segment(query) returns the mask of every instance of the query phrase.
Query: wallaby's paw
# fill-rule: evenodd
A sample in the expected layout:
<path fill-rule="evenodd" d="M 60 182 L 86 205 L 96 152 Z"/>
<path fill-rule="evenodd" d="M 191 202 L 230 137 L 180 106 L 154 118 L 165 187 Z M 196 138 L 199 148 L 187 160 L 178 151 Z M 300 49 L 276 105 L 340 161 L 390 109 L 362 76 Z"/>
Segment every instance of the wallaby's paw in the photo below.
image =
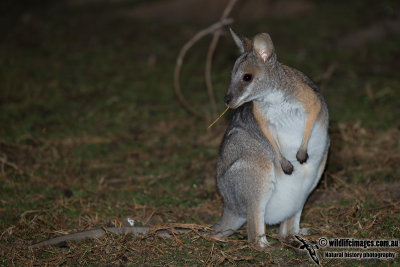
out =
<path fill-rule="evenodd" d="M 265 250 L 266 248 L 270 246 L 270 244 L 267 240 L 265 236 L 262 237 L 256 241 L 254 245 L 255 245 L 255 247 L 259 250 Z"/>
<path fill-rule="evenodd" d="M 296 155 L 297 160 L 302 164 L 306 162 L 308 158 L 308 154 L 306 150 L 300 149 L 299 149 Z"/>
<path fill-rule="evenodd" d="M 282 169 L 285 174 L 290 175 L 291 175 L 294 169 L 293 165 L 285 158 L 282 158 L 281 163 L 280 161 Z"/>

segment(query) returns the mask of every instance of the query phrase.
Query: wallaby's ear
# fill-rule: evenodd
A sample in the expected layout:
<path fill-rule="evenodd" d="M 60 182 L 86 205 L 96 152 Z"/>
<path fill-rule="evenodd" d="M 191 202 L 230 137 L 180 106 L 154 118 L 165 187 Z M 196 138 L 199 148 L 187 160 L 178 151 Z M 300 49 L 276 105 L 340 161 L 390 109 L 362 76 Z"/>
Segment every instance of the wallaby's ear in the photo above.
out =
<path fill-rule="evenodd" d="M 247 52 L 251 50 L 252 44 L 251 46 L 251 42 L 249 39 L 238 34 L 231 28 L 229 26 L 230 32 L 235 43 L 238 47 L 241 53 Z"/>
<path fill-rule="evenodd" d="M 274 54 L 274 47 L 271 39 L 269 34 L 265 33 L 261 33 L 256 35 L 253 39 L 253 48 L 257 55 L 261 58 L 264 63 Z"/>

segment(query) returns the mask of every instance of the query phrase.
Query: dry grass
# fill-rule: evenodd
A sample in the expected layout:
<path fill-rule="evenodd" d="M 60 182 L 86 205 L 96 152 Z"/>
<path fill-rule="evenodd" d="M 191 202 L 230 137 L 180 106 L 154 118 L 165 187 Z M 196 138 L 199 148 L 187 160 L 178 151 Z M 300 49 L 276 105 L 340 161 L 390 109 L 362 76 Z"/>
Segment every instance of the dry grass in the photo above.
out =
<path fill-rule="evenodd" d="M 76 182 L 71 174 L 80 172 L 68 165 L 58 171 L 69 175 L 51 183 L 51 187 L 59 189 L 64 194 L 55 196 L 52 200 L 46 199 L 39 193 L 29 196 L 34 201 L 45 201 L 50 202 L 46 209 L 18 210 L 2 210 L 1 212 L 13 218 L 6 228 L 1 230 L 1 257 L 11 264 L 20 265 L 77 265 L 93 263 L 100 264 L 128 264 L 174 265 L 178 263 L 185 265 L 256 264 L 266 264 L 289 265 L 308 264 L 309 259 L 306 255 L 291 252 L 293 244 L 278 239 L 276 226 L 267 232 L 271 240 L 278 240 L 270 250 L 259 252 L 245 242 L 245 228 L 228 240 L 216 241 L 202 235 L 200 230 L 205 230 L 205 225 L 195 224 L 176 224 L 191 218 L 197 218 L 211 224 L 219 215 L 221 204 L 219 198 L 213 198 L 191 208 L 183 209 L 169 209 L 162 206 L 147 206 L 123 201 L 111 202 L 103 201 L 101 196 L 110 192 L 141 190 L 158 190 L 154 183 L 150 183 L 145 187 L 131 183 L 148 177 L 123 177 L 116 179 L 101 179 L 91 190 L 91 196 L 81 197 L 73 195 L 68 189 L 70 184 Z M 312 235 L 307 238 L 315 241 L 321 236 L 334 237 L 347 237 L 375 239 L 387 239 L 398 238 L 400 231 L 398 224 L 400 209 L 400 183 L 394 179 L 399 175 L 399 129 L 391 129 L 381 132 L 364 128 L 357 124 L 340 123 L 337 127 L 333 126 L 331 131 L 332 143 L 329 165 L 319 186 L 311 196 L 304 210 L 302 226 L 312 228 Z M 72 147 L 87 143 L 105 143 L 113 140 L 97 137 L 85 137 L 67 140 L 39 140 L 31 138 L 26 140 L 24 145 L 1 141 L 1 180 L 6 184 L 13 187 L 47 186 L 48 179 L 34 175 L 37 170 L 44 170 L 52 166 L 55 159 L 62 158 L 67 161 Z M 181 226 L 191 229 L 189 233 L 175 234 L 173 238 L 163 238 L 155 236 L 154 232 L 141 237 L 108 235 L 98 240 L 70 242 L 59 247 L 49 247 L 27 250 L 27 246 L 37 241 L 71 232 L 105 226 L 122 226 L 124 218 L 111 216 L 103 217 L 98 209 L 124 209 L 135 221 L 144 225 L 154 225 L 156 230 Z M 78 206 L 79 215 L 71 219 L 61 213 Z M 323 264 L 334 265 L 344 263 L 327 260 Z M 100 162 L 104 168 L 114 168 L 106 162 Z M 1 198 L 2 202 L 17 202 L 18 200 Z M 210 187 L 199 188 L 209 194 Z M 177 186 L 177 190 L 189 190 L 182 187 Z M 169 175 L 155 178 L 164 180 Z M 382 175 L 389 179 L 385 182 Z"/>

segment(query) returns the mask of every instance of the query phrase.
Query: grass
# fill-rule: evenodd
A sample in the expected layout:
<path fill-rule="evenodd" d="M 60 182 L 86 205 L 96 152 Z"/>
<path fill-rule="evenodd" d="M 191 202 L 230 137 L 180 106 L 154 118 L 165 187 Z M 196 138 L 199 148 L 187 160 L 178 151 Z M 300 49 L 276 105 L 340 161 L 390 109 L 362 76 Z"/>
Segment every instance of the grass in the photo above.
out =
<path fill-rule="evenodd" d="M 25 248 L 30 244 L 68 232 L 121 224 L 127 216 L 140 224 L 156 226 L 177 223 L 213 224 L 220 216 L 222 204 L 215 187 L 214 171 L 219 142 L 228 121 L 221 120 L 209 131 L 205 130 L 210 122 L 196 119 L 186 113 L 173 95 L 172 76 L 179 48 L 204 24 L 151 21 L 143 21 L 119 15 L 119 11 L 148 4 L 144 1 L 119 1 L 110 3 L 69 6 L 64 3 L 44 3 L 38 6 L 9 3 L 10 13 L 0 18 L 0 116 L 0 265 L 207 265 L 309 265 L 309 256 L 296 252 L 289 244 L 277 239 L 277 226 L 267 227 L 267 236 L 275 244 L 266 251 L 258 251 L 246 242 L 245 228 L 225 242 L 212 241 L 190 232 L 170 240 L 151 235 L 142 237 L 108 235 L 101 239 L 67 243 L 66 247 L 50 247 L 32 250 Z M 302 70 L 313 78 L 323 74 L 332 63 L 337 65 L 331 77 L 321 84 L 331 115 L 331 151 L 327 169 L 320 184 L 307 202 L 301 224 L 314 230 L 309 240 L 317 240 L 320 236 L 378 239 L 399 237 L 399 170 L 400 85 L 397 75 L 400 39 L 397 34 L 368 43 L 356 50 L 337 49 L 336 43 L 340 37 L 380 20 L 393 18 L 399 6 L 396 1 L 368 1 L 368 9 L 355 2 L 316 2 L 311 14 L 288 17 L 273 17 L 260 21 L 243 22 L 234 26 L 237 30 L 251 36 L 260 31 L 271 31 L 280 61 Z M 196 45 L 185 62 L 182 77 L 185 95 L 197 110 L 207 113 L 210 109 L 205 94 L 203 77 L 204 57 L 208 44 L 208 38 Z M 222 100 L 237 51 L 230 39 L 224 35 L 218 47 L 213 68 L 213 78 L 220 111 L 224 110 Z M 322 259 L 325 266 L 400 264 L 397 258 L 393 261 L 378 260 L 358 261 Z"/>

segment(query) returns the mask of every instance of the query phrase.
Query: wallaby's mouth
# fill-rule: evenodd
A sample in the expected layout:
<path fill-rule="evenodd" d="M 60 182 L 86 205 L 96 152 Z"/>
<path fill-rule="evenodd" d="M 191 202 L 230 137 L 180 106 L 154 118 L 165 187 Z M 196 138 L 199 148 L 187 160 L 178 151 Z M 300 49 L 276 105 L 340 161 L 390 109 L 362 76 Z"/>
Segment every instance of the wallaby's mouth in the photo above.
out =
<path fill-rule="evenodd" d="M 235 109 L 239 107 L 243 104 L 246 103 L 241 100 L 241 99 L 230 96 L 229 98 L 227 94 L 224 99 L 225 101 L 225 105 L 230 108 L 233 109 Z"/>
<path fill-rule="evenodd" d="M 233 94 L 229 93 L 227 94 L 226 94 L 224 98 L 224 103 L 225 101 L 226 106 L 232 109 L 235 109 L 240 106 L 237 102 L 237 98 L 234 97 Z"/>
<path fill-rule="evenodd" d="M 229 93 L 225 95 L 224 100 L 225 103 L 228 107 L 232 101 L 233 97 L 231 93 L 230 95 Z"/>
<path fill-rule="evenodd" d="M 228 104 L 225 105 L 231 109 L 235 109 L 239 107 L 240 106 L 242 106 L 235 103 L 231 103 L 231 104 L 228 105 Z"/>

